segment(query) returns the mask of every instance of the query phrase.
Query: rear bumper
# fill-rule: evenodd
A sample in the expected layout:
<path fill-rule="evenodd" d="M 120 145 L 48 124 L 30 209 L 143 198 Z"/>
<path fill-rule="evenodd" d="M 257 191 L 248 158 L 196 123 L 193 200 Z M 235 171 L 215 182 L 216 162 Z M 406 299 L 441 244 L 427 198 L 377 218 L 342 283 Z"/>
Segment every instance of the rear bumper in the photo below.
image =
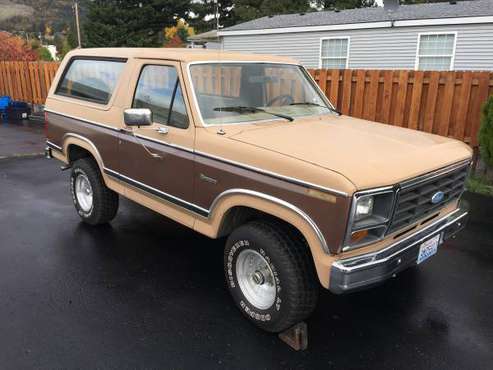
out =
<path fill-rule="evenodd" d="M 54 158 L 53 157 L 52 153 L 52 149 L 50 147 L 46 146 L 45 149 L 45 158 L 50 159 Z"/>
<path fill-rule="evenodd" d="M 468 210 L 462 206 L 450 214 L 436 221 L 429 225 L 382 250 L 337 261 L 332 264 L 331 271 L 329 290 L 337 294 L 355 291 L 367 288 L 380 283 L 388 279 L 397 273 L 411 266 L 416 264 L 420 246 L 424 242 L 440 234 L 440 243 L 451 237 L 463 228 L 467 222 Z"/>

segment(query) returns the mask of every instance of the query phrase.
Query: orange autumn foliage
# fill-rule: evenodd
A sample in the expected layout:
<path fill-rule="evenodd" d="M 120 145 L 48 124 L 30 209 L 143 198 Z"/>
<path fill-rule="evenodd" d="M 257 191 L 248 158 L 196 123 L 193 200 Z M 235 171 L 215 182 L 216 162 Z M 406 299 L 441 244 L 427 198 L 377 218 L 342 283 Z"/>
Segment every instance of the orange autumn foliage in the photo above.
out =
<path fill-rule="evenodd" d="M 31 49 L 31 47 L 27 44 L 25 40 L 19 37 L 3 31 L 0 31 L 0 60 L 7 61 L 33 61 L 37 60 L 37 53 Z"/>

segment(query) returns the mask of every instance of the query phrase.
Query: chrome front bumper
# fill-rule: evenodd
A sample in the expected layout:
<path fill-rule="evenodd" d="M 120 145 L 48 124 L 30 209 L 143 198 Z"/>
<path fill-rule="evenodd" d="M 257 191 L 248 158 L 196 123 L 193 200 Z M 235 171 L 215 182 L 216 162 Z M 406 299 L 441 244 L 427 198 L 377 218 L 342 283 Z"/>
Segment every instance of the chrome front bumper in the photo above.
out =
<path fill-rule="evenodd" d="M 424 228 L 385 248 L 379 251 L 353 257 L 336 261 L 332 264 L 329 288 L 333 293 L 340 294 L 365 289 L 382 282 L 393 276 L 397 273 L 411 266 L 416 264 L 421 244 L 439 234 L 441 235 L 440 242 L 450 238 L 464 227 L 467 221 L 468 211 L 464 206 L 462 206 L 450 214 L 432 223 Z"/>

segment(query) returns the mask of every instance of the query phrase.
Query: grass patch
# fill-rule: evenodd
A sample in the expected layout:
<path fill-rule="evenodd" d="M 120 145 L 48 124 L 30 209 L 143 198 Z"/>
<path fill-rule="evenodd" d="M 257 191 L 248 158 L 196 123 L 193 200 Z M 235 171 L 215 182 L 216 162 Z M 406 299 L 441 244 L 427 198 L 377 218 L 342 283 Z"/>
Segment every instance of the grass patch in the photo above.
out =
<path fill-rule="evenodd" d="M 489 196 L 493 196 L 493 184 L 484 177 L 480 176 L 471 176 L 467 179 L 466 184 L 466 189 L 471 192 L 477 193 Z"/>

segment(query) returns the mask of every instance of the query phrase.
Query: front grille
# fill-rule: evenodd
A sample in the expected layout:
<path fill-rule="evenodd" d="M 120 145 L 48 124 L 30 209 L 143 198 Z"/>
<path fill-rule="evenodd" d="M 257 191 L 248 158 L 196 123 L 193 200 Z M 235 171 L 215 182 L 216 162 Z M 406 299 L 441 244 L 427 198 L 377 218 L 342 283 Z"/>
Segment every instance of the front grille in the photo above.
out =
<path fill-rule="evenodd" d="M 468 172 L 468 162 L 462 165 L 449 170 L 447 169 L 404 182 L 400 184 L 396 202 L 395 211 L 387 233 L 389 233 L 410 226 L 421 219 L 431 216 L 446 204 L 460 197 L 464 189 L 465 182 Z M 440 191 L 444 193 L 443 199 L 437 203 L 432 202 L 433 195 Z"/>

